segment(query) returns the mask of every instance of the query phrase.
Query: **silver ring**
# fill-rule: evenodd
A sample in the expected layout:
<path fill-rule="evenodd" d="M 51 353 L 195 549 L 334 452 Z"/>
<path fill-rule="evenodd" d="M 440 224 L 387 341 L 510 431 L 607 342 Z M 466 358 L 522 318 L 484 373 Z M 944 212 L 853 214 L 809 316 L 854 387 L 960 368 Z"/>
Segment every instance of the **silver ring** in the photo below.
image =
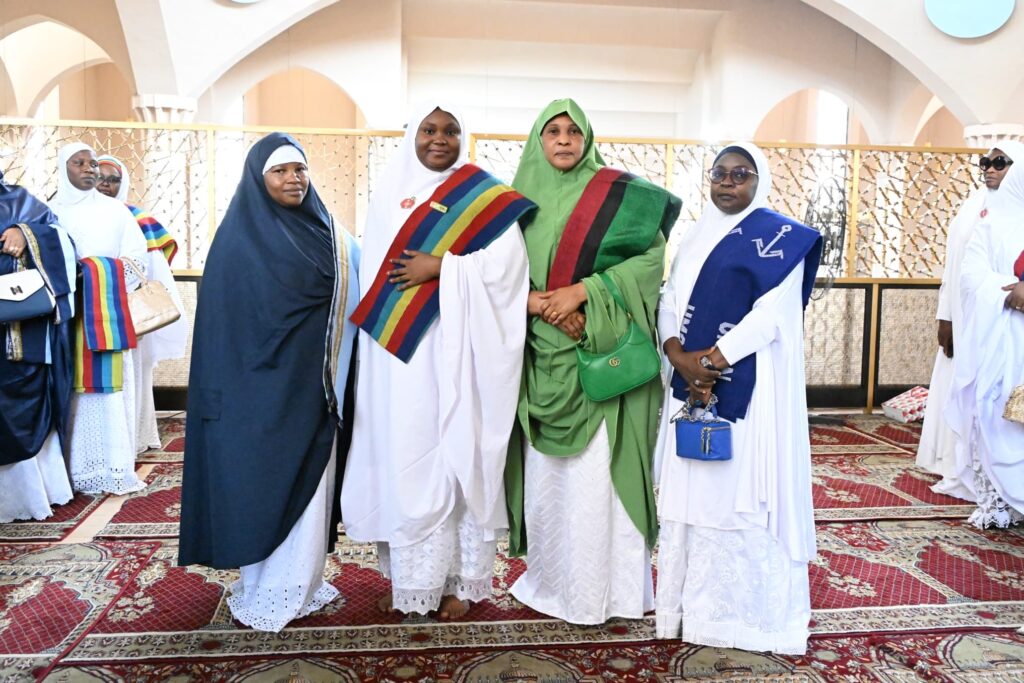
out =
<path fill-rule="evenodd" d="M 694 385 L 700 388 L 701 384 L 700 380 L 694 380 Z"/>

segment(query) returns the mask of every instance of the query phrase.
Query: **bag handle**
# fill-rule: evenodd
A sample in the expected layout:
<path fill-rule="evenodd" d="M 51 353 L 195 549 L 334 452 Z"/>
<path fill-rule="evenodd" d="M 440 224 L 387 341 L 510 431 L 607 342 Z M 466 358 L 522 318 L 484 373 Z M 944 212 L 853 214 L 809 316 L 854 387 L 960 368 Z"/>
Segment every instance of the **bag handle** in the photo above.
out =
<path fill-rule="evenodd" d="M 139 281 L 140 287 L 146 284 L 148 280 L 144 273 L 139 268 L 131 258 L 127 257 L 120 258 L 120 260 L 127 265 L 130 270 L 134 273 Z"/>
<path fill-rule="evenodd" d="M 600 279 L 607 289 L 615 302 L 626 314 L 630 321 L 632 320 L 632 316 L 623 299 L 620 291 L 612 278 L 603 271 L 597 274 Z"/>

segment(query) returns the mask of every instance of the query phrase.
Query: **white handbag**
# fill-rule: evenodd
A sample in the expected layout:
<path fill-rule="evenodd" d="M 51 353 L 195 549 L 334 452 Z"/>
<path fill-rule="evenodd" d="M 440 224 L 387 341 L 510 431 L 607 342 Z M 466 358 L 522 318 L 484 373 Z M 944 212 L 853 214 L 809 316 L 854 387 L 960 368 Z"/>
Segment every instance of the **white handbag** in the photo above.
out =
<path fill-rule="evenodd" d="M 40 272 L 34 269 L 15 272 L 0 276 L 0 322 L 4 323 L 20 321 L 52 314 L 55 306 L 55 300 L 47 288 Z"/>
<path fill-rule="evenodd" d="M 133 326 L 137 337 L 164 327 L 176 321 L 181 317 L 181 313 L 174 302 L 166 286 L 158 280 L 148 280 L 130 259 L 123 259 L 141 282 L 140 287 L 127 293 L 128 304 Z"/>

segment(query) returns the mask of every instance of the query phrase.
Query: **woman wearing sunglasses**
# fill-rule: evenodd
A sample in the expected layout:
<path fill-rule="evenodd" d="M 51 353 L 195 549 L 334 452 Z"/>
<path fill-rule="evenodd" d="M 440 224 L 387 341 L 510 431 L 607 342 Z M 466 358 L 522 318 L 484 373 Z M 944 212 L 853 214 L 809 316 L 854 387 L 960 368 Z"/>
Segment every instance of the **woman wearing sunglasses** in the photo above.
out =
<path fill-rule="evenodd" d="M 816 553 L 810 479 L 810 459 L 803 359 L 803 312 L 813 286 L 822 245 L 819 232 L 766 208 L 772 180 L 766 159 L 756 146 L 743 143 L 725 147 L 709 168 L 710 204 L 682 239 L 659 304 L 658 333 L 672 373 L 666 390 L 654 475 L 659 482 L 660 545 L 658 563 L 657 636 L 700 644 L 791 654 L 805 653 L 810 613 L 807 563 Z M 677 448 L 673 418 L 683 410 L 697 418 L 711 404 L 731 436 L 731 458 L 712 461 L 691 458 L 697 454 Z"/>
<path fill-rule="evenodd" d="M 976 496 L 977 507 L 968 521 L 980 528 L 995 527 L 1004 528 L 1024 522 L 1024 425 L 1014 420 L 1013 414 L 1004 413 L 1015 389 L 1024 384 L 1024 168 L 1008 162 L 1024 158 L 1024 143 L 1001 140 L 999 150 L 1006 159 L 1008 168 L 987 216 L 979 224 L 964 251 L 959 281 L 964 323 L 956 330 L 956 361 L 951 398 L 944 414 L 956 433 L 956 462 L 964 464 L 960 474 Z"/>
<path fill-rule="evenodd" d="M 979 225 L 986 220 L 1004 176 L 1012 166 L 1014 160 L 1000 147 L 994 147 L 978 161 L 985 187 L 975 189 L 961 207 L 948 229 L 945 262 L 936 318 L 938 322 L 938 349 L 929 386 L 929 394 L 916 461 L 917 466 L 944 477 L 931 488 L 936 492 L 972 501 L 976 501 L 970 457 L 965 454 L 959 461 L 956 456 L 956 436 L 943 415 L 950 398 L 957 359 L 953 343 L 961 337 L 963 321 L 960 281 L 962 261 L 967 244 Z M 1011 147 L 1014 143 L 1001 143 L 1002 147 Z"/>

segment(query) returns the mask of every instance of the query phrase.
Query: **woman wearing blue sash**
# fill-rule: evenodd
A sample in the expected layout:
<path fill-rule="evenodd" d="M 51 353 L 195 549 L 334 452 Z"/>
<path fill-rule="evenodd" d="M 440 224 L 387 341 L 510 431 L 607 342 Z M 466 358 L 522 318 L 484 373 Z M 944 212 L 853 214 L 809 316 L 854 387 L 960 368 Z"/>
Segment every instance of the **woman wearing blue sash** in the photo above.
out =
<path fill-rule="evenodd" d="M 807 564 L 816 554 L 810 479 L 811 471 L 803 360 L 803 311 L 812 289 L 821 248 L 819 232 L 765 208 L 771 187 L 770 170 L 763 152 L 749 143 L 725 147 L 709 171 L 711 203 L 682 239 L 659 304 L 658 331 L 672 377 L 666 392 L 654 472 L 659 482 L 660 547 L 658 561 L 657 636 L 706 645 L 791 654 L 805 653 L 810 613 Z M 730 424 L 732 459 L 713 461 L 695 459 L 685 443 L 678 450 L 672 418 L 680 415 L 685 399 L 699 411 L 713 402 L 719 416 Z"/>
<path fill-rule="evenodd" d="M 68 502 L 73 496 L 62 446 L 66 435 L 72 388 L 72 370 L 68 322 L 72 319 L 75 276 L 75 251 L 68 237 L 46 205 L 19 186 L 5 184 L 0 172 L 0 276 L 27 270 L 37 270 L 56 305 L 50 314 L 16 322 L 0 322 L 0 524 L 19 519 L 44 519 L 52 514 L 51 506 Z"/>
<path fill-rule="evenodd" d="M 316 611 L 336 598 L 339 592 L 323 578 L 326 556 L 336 540 L 339 517 L 334 490 L 343 465 L 352 402 L 345 400 L 355 328 L 345 321 L 358 299 L 358 247 L 346 230 L 335 224 L 309 178 L 304 151 L 292 137 L 271 132 L 249 151 L 240 183 L 210 247 L 197 304 L 189 382 L 179 556 L 179 565 L 201 564 L 220 569 L 240 567 L 240 579 L 233 584 L 227 603 L 234 618 L 253 629 L 278 632 L 290 621 Z"/>

